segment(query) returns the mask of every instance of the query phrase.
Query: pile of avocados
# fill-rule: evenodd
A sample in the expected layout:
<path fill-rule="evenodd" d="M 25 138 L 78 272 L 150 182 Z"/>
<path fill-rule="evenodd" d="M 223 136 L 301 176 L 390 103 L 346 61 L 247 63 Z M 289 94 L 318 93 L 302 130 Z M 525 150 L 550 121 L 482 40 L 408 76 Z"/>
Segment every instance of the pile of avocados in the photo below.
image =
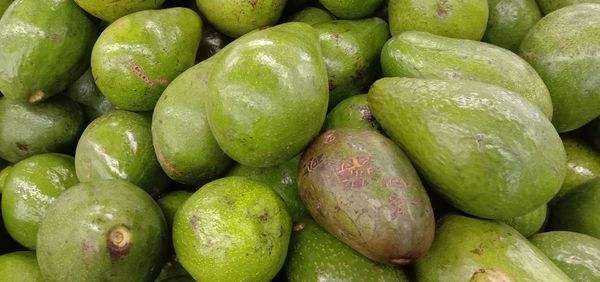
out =
<path fill-rule="evenodd" d="M 0 281 L 97 282 L 109 281 L 308 282 L 406 282 L 600 282 L 600 0 L 46 0 L 0 0 Z"/>

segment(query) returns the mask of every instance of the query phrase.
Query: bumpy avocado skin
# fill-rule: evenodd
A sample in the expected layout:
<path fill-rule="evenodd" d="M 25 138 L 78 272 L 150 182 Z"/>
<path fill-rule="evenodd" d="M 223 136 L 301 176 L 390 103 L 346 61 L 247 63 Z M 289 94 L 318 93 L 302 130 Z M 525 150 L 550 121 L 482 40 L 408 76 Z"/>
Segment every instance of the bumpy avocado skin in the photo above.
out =
<path fill-rule="evenodd" d="M 114 107 L 96 86 L 91 70 L 89 68 L 84 74 L 68 87 L 64 94 L 73 100 L 83 105 L 86 114 L 90 120 L 92 120 L 114 109 Z"/>
<path fill-rule="evenodd" d="M 71 0 L 18 0 L 11 5 L 0 20 L 0 76 L 0 91 L 8 98 L 21 101 L 39 102 L 62 91 L 82 74 L 89 65 L 89 56 L 97 34 L 97 30 L 95 24 L 88 15 Z"/>
<path fill-rule="evenodd" d="M 523 41 L 519 52 L 520 56 L 530 63 L 544 81 L 550 92 L 554 107 L 553 123 L 559 133 L 566 132 L 579 128 L 600 115 L 600 80 L 597 76 L 600 72 L 600 4 L 580 4 L 567 7 L 546 16 L 533 27 Z"/>
<path fill-rule="evenodd" d="M 489 17 L 486 31 L 483 38 L 483 41 L 505 48 L 517 53 L 522 40 L 528 32 L 542 17 L 541 13 L 537 5 L 535 0 L 488 0 L 489 10 Z"/>
<path fill-rule="evenodd" d="M 546 222 L 547 222 L 548 208 L 546 204 L 545 204 L 531 212 L 521 216 L 508 220 L 504 220 L 503 222 L 508 225 L 512 227 L 525 237 L 529 237 L 535 234 L 542 229 Z"/>
<path fill-rule="evenodd" d="M 313 25 L 324 22 L 335 20 L 335 17 L 325 10 L 318 8 L 312 7 L 308 7 L 292 15 L 287 21 L 296 22 L 303 22 L 308 24 Z"/>
<path fill-rule="evenodd" d="M 544 14 L 548 14 L 554 11 L 567 6 L 583 3 L 600 3 L 600 0 L 537 0 L 537 2 L 540 8 Z"/>
<path fill-rule="evenodd" d="M 379 130 L 380 126 L 373 116 L 369 107 L 366 94 L 349 97 L 338 104 L 327 115 L 324 127 L 325 130 L 337 128 L 353 128 L 358 129 Z"/>
<path fill-rule="evenodd" d="M 163 4 L 164 0 L 125 0 L 115 1 L 93 0 L 75 0 L 76 3 L 83 9 L 96 17 L 108 22 L 112 22 L 125 15 L 144 10 L 158 9 Z"/>
<path fill-rule="evenodd" d="M 492 85 L 473 81 L 437 80 L 405 78 L 384 78 L 376 82 L 369 91 L 368 100 L 372 113 L 389 135 L 407 154 L 420 173 L 435 190 L 454 206 L 465 212 L 479 217 L 493 219 L 510 219 L 530 212 L 551 200 L 560 188 L 566 173 L 566 156 L 560 137 L 550 122 L 539 109 L 514 92 Z"/>
<path fill-rule="evenodd" d="M 372 15 L 376 10 L 385 1 L 381 0 L 319 0 L 320 3 L 333 14 L 337 17 L 343 19 L 357 19 L 366 17 Z"/>
<path fill-rule="evenodd" d="M 37 261 L 35 252 L 29 251 L 20 251 L 16 252 L 8 253 L 0 256 L 0 276 L 3 281 L 20 282 L 41 282 L 45 281 L 40 271 Z"/>
<path fill-rule="evenodd" d="M 168 8 L 170 9 L 141 11 L 122 17 L 107 27 L 102 33 L 94 45 L 91 57 L 91 68 L 97 86 L 113 105 L 119 109 L 134 111 L 152 111 L 161 94 L 171 81 L 194 64 L 196 54 L 201 38 L 202 21 L 198 15 L 190 9 L 184 8 Z"/>
<path fill-rule="evenodd" d="M 577 187 L 563 197 L 552 206 L 549 221 L 549 226 L 551 230 L 557 230 L 572 231 L 589 235 L 600 239 L 600 205 L 597 204 L 600 202 L 600 179 L 596 178 Z"/>

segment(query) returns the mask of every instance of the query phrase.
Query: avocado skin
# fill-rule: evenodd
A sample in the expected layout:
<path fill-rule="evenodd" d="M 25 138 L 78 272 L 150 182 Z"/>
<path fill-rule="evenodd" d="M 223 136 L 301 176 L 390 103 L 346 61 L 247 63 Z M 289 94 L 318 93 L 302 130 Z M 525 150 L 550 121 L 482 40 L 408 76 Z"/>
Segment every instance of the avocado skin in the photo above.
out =
<path fill-rule="evenodd" d="M 58 152 L 65 153 L 71 151 L 84 128 L 84 115 L 80 106 L 67 98 L 58 96 L 42 103 L 34 104 L 12 100 L 5 97 L 0 97 L 0 144 L 0 157 L 14 163 L 33 155 L 50 152 Z"/>
<path fill-rule="evenodd" d="M 554 197 L 553 201 L 555 202 L 570 191 L 582 184 L 595 178 L 600 177 L 600 153 L 592 146 L 583 139 L 578 137 L 570 136 L 566 136 L 562 138 L 567 157 L 567 171 L 565 179 L 559 193 Z"/>
<path fill-rule="evenodd" d="M 490 44 L 469 40 L 448 38 L 424 32 L 405 32 L 389 40 L 383 48 L 381 55 L 381 64 L 386 77 L 404 77 L 449 80 L 472 80 L 496 85 L 518 93 L 535 105 L 550 119 L 552 119 L 553 106 L 549 91 L 543 81 L 533 68 L 524 60 L 512 52 Z"/>
<path fill-rule="evenodd" d="M 320 23 L 327 22 L 335 20 L 335 17 L 327 11 L 319 8 L 311 7 L 307 7 L 292 15 L 287 21 L 292 22 L 303 22 L 308 24 L 313 25 Z"/>
<path fill-rule="evenodd" d="M 594 237 L 600 239 L 600 205 L 597 204 L 600 202 L 600 177 L 574 188 L 571 192 L 562 197 L 551 209 L 549 224 L 550 230 L 572 231 L 589 235 Z"/>
<path fill-rule="evenodd" d="M 547 221 L 548 209 L 547 205 L 545 204 L 531 212 L 521 216 L 508 220 L 501 221 L 504 223 L 512 227 L 525 237 L 529 237 L 535 234 L 542 229 Z"/>
<path fill-rule="evenodd" d="M 533 25 L 539 21 L 542 17 L 541 13 L 537 5 L 535 0 L 488 0 L 489 10 L 489 17 L 486 31 L 483 38 L 484 41 L 509 50 L 513 52 L 517 52 L 522 40 L 527 34 Z"/>
<path fill-rule="evenodd" d="M 372 130 L 379 130 L 380 126 L 373 116 L 367 102 L 367 97 L 366 93 L 361 95 L 357 95 L 347 98 L 335 106 L 327 115 L 324 127 L 325 130 L 337 128 L 350 128 Z"/>
<path fill-rule="evenodd" d="M 377 281 L 386 281 L 409 282 L 408 277 L 401 268 L 374 262 L 363 256 L 325 231 L 313 220 L 309 218 L 304 218 L 297 221 L 292 234 L 287 259 L 284 267 L 288 281 L 293 282 L 341 281 L 354 282 Z"/>
<path fill-rule="evenodd" d="M 87 12 L 98 18 L 110 23 L 128 14 L 144 10 L 158 9 L 164 2 L 164 0 L 137 0 L 115 1 L 93 0 L 74 0 L 78 5 Z"/>
<path fill-rule="evenodd" d="M 6 10 L 12 2 L 14 0 L 0 0 L 0 17 L 2 17 L 2 16 Z"/>
<path fill-rule="evenodd" d="M 169 230 L 172 230 L 173 222 L 176 212 L 183 203 L 194 193 L 190 191 L 173 191 L 163 196 L 157 200 L 157 202 L 161 209 L 166 219 Z"/>
<path fill-rule="evenodd" d="M 89 119 L 92 120 L 114 109 L 114 107 L 96 86 L 94 80 L 91 69 L 88 69 L 85 73 L 69 86 L 64 93 L 64 95 L 77 102 L 83 105 L 84 110 Z"/>
<path fill-rule="evenodd" d="M 62 91 L 82 74 L 89 65 L 89 56 L 97 34 L 96 26 L 86 13 L 82 10 L 71 0 L 18 0 L 12 4 L 0 20 L 0 86 L 0 92 L 10 99 L 22 101 L 39 102 Z"/>
<path fill-rule="evenodd" d="M 381 6 L 384 1 L 382 0 L 318 0 L 322 5 L 338 18 L 347 19 L 358 19 L 366 17 L 371 15 Z"/>
<path fill-rule="evenodd" d="M 383 78 L 374 83 L 368 94 L 368 100 L 372 113 L 388 134 L 407 154 L 424 179 L 449 202 L 462 211 L 479 217 L 493 219 L 510 219 L 530 212 L 551 200 L 560 188 L 566 173 L 566 155 L 560 138 L 550 122 L 539 109 L 520 96 L 508 90 L 493 85 L 472 81 L 450 81 L 406 78 Z"/>
<path fill-rule="evenodd" d="M 515 230 L 507 225 L 491 221 L 450 214 L 445 216 L 438 221 L 434 243 L 429 252 L 415 264 L 415 274 L 418 281 L 426 282 L 441 281 L 517 281 L 522 282 L 553 281 L 572 281 L 540 251 Z M 504 280 L 476 280 L 486 275 L 504 278 Z"/>
<path fill-rule="evenodd" d="M 537 2 L 539 6 L 543 13 L 544 14 L 548 14 L 552 12 L 567 6 L 583 3 L 600 3 L 600 0 L 537 0 Z"/>
<path fill-rule="evenodd" d="M 16 252 L 8 253 L 0 256 L 0 276 L 3 281 L 18 282 L 42 282 L 44 281 L 38 265 L 35 252 L 29 251 L 18 251 Z"/>
<path fill-rule="evenodd" d="M 600 4 L 579 4 L 570 6 L 550 14 L 541 19 L 529 32 L 521 44 L 519 53 L 538 73 L 548 87 L 554 106 L 553 123 L 559 133 L 576 130 L 600 115 L 600 80 L 597 75 L 600 71 Z"/>

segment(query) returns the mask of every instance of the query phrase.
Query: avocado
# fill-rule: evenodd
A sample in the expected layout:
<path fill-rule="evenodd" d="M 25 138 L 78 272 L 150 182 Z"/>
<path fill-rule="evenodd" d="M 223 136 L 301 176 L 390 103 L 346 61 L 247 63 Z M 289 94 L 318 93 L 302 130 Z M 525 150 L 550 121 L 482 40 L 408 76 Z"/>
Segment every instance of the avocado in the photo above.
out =
<path fill-rule="evenodd" d="M 548 14 L 554 11 L 564 7 L 581 3 L 600 3 L 600 0 L 537 0 L 537 2 L 539 6 L 544 14 Z"/>
<path fill-rule="evenodd" d="M 537 23 L 523 40 L 519 52 L 520 56 L 530 63 L 544 81 L 550 92 L 554 107 L 553 123 L 559 133 L 566 132 L 579 128 L 600 115 L 600 80 L 597 75 L 600 71 L 600 4 L 580 4 L 570 6 L 548 15 Z"/>
<path fill-rule="evenodd" d="M 320 23 L 327 22 L 335 20 L 335 17 L 327 11 L 319 8 L 311 7 L 307 7 L 302 10 L 292 15 L 287 21 L 292 22 L 303 22 L 308 24 L 313 25 Z"/>
<path fill-rule="evenodd" d="M 524 215 L 507 220 L 503 220 L 502 222 L 512 227 L 525 237 L 529 237 L 539 232 L 544 226 L 547 220 L 548 208 L 546 203 L 535 210 Z"/>
<path fill-rule="evenodd" d="M 409 77 L 448 80 L 472 80 L 496 85 L 518 93 L 535 105 L 550 119 L 552 118 L 553 105 L 548 89 L 536 71 L 524 60 L 512 52 L 490 44 L 469 40 L 448 38 L 424 32 L 405 32 L 389 40 L 385 45 L 381 54 L 382 65 L 385 76 Z"/>
<path fill-rule="evenodd" d="M 206 106 L 208 121 L 213 135 L 224 152 L 239 163 L 249 166 L 261 167 L 276 166 L 298 155 L 320 131 L 326 115 L 328 102 L 327 72 L 319 44 L 317 31 L 306 23 L 292 22 L 253 32 L 231 43 L 216 62 L 209 80 L 209 93 Z"/>
<path fill-rule="evenodd" d="M 71 0 L 20 0 L 13 3 L 0 20 L 0 91 L 8 98 L 20 101 L 39 102 L 62 91 L 82 74 L 89 65 L 89 56 L 97 34 L 96 26 L 89 16 Z"/>
<path fill-rule="evenodd" d="M 329 80 L 329 108 L 332 108 L 345 98 L 365 92 L 370 85 L 380 76 L 380 70 L 379 55 L 383 46 L 389 37 L 388 24 L 380 18 L 370 18 L 361 20 L 335 20 L 313 25 L 319 34 L 321 46 Z"/>
<path fill-rule="evenodd" d="M 166 219 L 169 230 L 172 230 L 173 223 L 174 217 L 176 212 L 183 203 L 189 198 L 190 198 L 193 192 L 187 191 L 173 191 L 159 198 L 157 202 L 161 209 Z"/>
<path fill-rule="evenodd" d="M 414 168 L 404 153 L 390 140 L 376 131 L 344 128 L 328 130 L 318 137 L 305 152 L 300 163 L 299 178 L 299 190 L 300 196 L 310 214 L 325 230 L 363 255 L 377 262 L 401 265 L 412 263 L 427 251 L 433 238 L 435 225 L 432 208 L 428 197 Z"/>
<path fill-rule="evenodd" d="M 170 178 L 178 182 L 189 185 L 198 185 L 214 179 L 225 172 L 228 167 L 232 164 L 232 160 L 222 151 L 210 130 L 206 116 L 205 101 L 209 93 L 207 85 L 216 58 L 213 57 L 189 69 L 177 77 L 165 90 L 159 99 L 154 110 L 152 124 L 152 139 L 158 160 L 162 168 Z"/>
<path fill-rule="evenodd" d="M 536 0 L 488 0 L 489 10 L 489 17 L 486 31 L 483 37 L 483 41 L 493 44 L 500 47 L 505 48 L 513 52 L 517 52 L 522 41 L 529 31 L 542 17 L 541 13 L 536 3 Z"/>
<path fill-rule="evenodd" d="M 91 69 L 88 69 L 84 74 L 68 87 L 64 94 L 71 99 L 83 105 L 84 106 L 84 110 L 89 119 L 92 120 L 114 109 L 113 105 L 108 100 L 100 91 L 95 84 Z"/>
<path fill-rule="evenodd" d="M 59 195 L 65 190 L 78 183 L 73 156 L 51 153 L 32 156 L 19 162 L 11 167 L 3 183 L 0 183 L 2 187 L 2 216 L 7 230 L 13 239 L 29 249 L 35 250 L 39 224 L 48 209 Z"/>
<path fill-rule="evenodd" d="M 168 247 L 167 226 L 160 208 L 146 192 L 134 185 L 121 180 L 101 180 L 92 182 L 78 184 L 65 191 L 48 210 L 39 227 L 37 246 L 38 261 L 42 273 L 46 281 L 146 281 L 153 279 L 159 272 L 166 259 Z"/>
<path fill-rule="evenodd" d="M 557 266 L 513 228 L 501 223 L 451 214 L 445 216 L 438 222 L 434 242 L 429 252 L 415 264 L 415 273 L 417 280 L 421 282 L 446 281 L 459 281 L 482 282 L 498 281 L 509 282 L 533 282 L 544 281 L 548 282 L 571 281 Z"/>
<path fill-rule="evenodd" d="M 567 157 L 567 167 L 566 176 L 559 193 L 555 196 L 554 201 L 559 199 L 573 189 L 584 183 L 600 176 L 600 153 L 593 147 L 581 138 L 570 136 L 566 136 L 562 138 Z"/>
<path fill-rule="evenodd" d="M 266 27 L 276 24 L 279 20 L 286 4 L 286 0 L 250 0 L 246 1 L 232 0 L 196 0 L 197 5 L 203 15 L 217 30 L 230 37 L 237 38 L 255 29 Z"/>
<path fill-rule="evenodd" d="M 297 222 L 293 229 L 287 259 L 285 265 L 285 271 L 289 282 L 345 281 L 346 282 L 386 281 L 409 282 L 408 277 L 401 268 L 374 262 L 363 256 L 325 231 L 313 220 L 309 218 L 303 218 Z"/>
<path fill-rule="evenodd" d="M 0 0 L 0 19 L 4 13 L 12 2 L 14 0 Z"/>
<path fill-rule="evenodd" d="M 29 251 L 19 251 L 16 252 L 0 255 L 0 276 L 2 281 L 19 282 L 41 282 L 45 281 L 40 271 L 37 261 L 35 252 Z"/>
<path fill-rule="evenodd" d="M 175 251 L 183 267 L 198 281 L 270 281 L 278 272 L 284 263 L 290 238 L 292 221 L 281 198 L 265 184 L 242 177 L 232 176 L 213 181 L 205 185 L 196 192 L 180 207 L 175 216 L 173 234 Z"/>
<path fill-rule="evenodd" d="M 357 19 L 367 17 L 373 14 L 377 9 L 385 1 L 381 0 L 319 0 L 320 3 L 328 10 L 338 18 L 347 19 Z"/>
<path fill-rule="evenodd" d="M 537 234 L 528 239 L 560 268 L 566 274 L 574 281 L 579 282 L 600 281 L 600 240 L 584 234 L 566 231 L 556 231 Z"/>
<path fill-rule="evenodd" d="M 80 7 L 90 14 L 107 22 L 112 22 L 126 15 L 136 12 L 144 10 L 157 9 L 163 4 L 164 0 L 137 0 L 115 1 L 93 0 L 74 0 Z"/>
<path fill-rule="evenodd" d="M 347 98 L 335 106 L 328 114 L 326 118 L 324 128 L 325 130 L 337 128 L 350 128 L 370 130 L 379 130 L 380 126 L 373 116 L 367 102 L 367 97 L 366 93 L 361 95 L 357 95 Z"/>
<path fill-rule="evenodd" d="M 122 179 L 141 187 L 153 196 L 157 195 L 168 186 L 168 178 L 161 168 L 157 160 L 152 143 L 151 122 L 149 117 L 136 113 L 116 110 L 98 118 L 88 125 L 78 142 L 75 155 L 75 165 L 78 178 L 82 182 L 86 182 L 103 179 Z"/>
<path fill-rule="evenodd" d="M 155 282 L 195 282 L 188 272 L 187 272 L 179 262 L 174 254 L 171 259 L 164 265 L 161 271 L 154 281 Z"/>
<path fill-rule="evenodd" d="M 196 57 L 196 62 L 203 62 L 217 53 L 230 43 L 232 39 L 219 32 L 213 27 L 209 24 L 203 24 L 202 31 L 202 36 Z"/>
<path fill-rule="evenodd" d="M 84 115 L 80 105 L 66 98 L 58 96 L 42 103 L 34 104 L 12 100 L 5 97 L 0 97 L 0 143 L 0 158 L 15 163 L 32 155 L 50 152 L 70 152 L 77 141 L 84 127 Z"/>
<path fill-rule="evenodd" d="M 152 111 L 162 92 L 175 77 L 193 65 L 201 38 L 202 21 L 194 11 L 186 8 L 168 8 L 170 9 L 140 11 L 120 18 L 105 29 L 99 37 L 94 46 L 91 57 L 91 68 L 97 86 L 113 105 L 118 109 L 134 111 Z"/>
<path fill-rule="evenodd" d="M 388 6 L 389 21 L 391 34 L 394 36 L 402 33 L 406 31 L 421 31 L 447 37 L 476 40 L 477 41 L 481 40 L 485 32 L 489 14 L 488 5 L 488 0 L 446 0 L 442 1 L 436 0 L 390 0 Z"/>
<path fill-rule="evenodd" d="M 407 154 L 420 173 L 434 189 L 453 205 L 464 212 L 479 217 L 491 219 L 510 219 L 530 212 L 551 200 L 560 188 L 566 173 L 566 155 L 560 138 L 550 122 L 539 109 L 516 93 L 493 85 L 473 81 L 402 78 L 383 78 L 374 83 L 368 94 L 368 100 L 372 113 L 388 134 Z"/>
<path fill-rule="evenodd" d="M 572 189 L 572 191 L 563 196 L 559 201 L 555 203 L 551 209 L 549 220 L 549 225 L 551 230 L 573 231 L 589 235 L 600 239 L 600 205 L 597 204 L 600 200 L 600 178 L 596 178 L 579 186 Z"/>

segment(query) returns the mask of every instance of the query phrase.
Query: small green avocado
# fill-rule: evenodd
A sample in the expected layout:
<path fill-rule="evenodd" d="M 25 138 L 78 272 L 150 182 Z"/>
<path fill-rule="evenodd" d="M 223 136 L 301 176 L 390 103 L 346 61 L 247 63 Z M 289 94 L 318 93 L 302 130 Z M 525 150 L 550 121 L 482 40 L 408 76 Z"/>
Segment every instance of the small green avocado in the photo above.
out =
<path fill-rule="evenodd" d="M 559 192 L 554 198 L 553 202 L 559 199 L 570 191 L 582 184 L 595 178 L 600 177 L 600 154 L 597 149 L 592 146 L 582 139 L 575 137 L 570 136 L 562 138 L 567 157 L 567 171 L 565 179 Z"/>
<path fill-rule="evenodd" d="M 377 9 L 385 1 L 381 0 L 318 0 L 322 5 L 337 17 L 343 19 L 357 19 L 367 17 L 373 14 Z"/>
<path fill-rule="evenodd" d="M 547 221 L 548 208 L 546 204 L 545 204 L 531 212 L 526 214 L 522 216 L 516 217 L 512 219 L 501 221 L 512 227 L 520 233 L 525 237 L 529 237 L 535 234 L 541 230 L 544 226 Z"/>
<path fill-rule="evenodd" d="M 165 0 L 124 0 L 116 1 L 94 0 L 74 0 L 80 7 L 90 14 L 107 22 L 113 22 L 121 17 L 138 11 L 156 9 L 160 7 Z"/>
<path fill-rule="evenodd" d="M 349 97 L 341 102 L 329 112 L 326 118 L 324 129 L 325 130 L 337 128 L 349 128 L 373 130 L 379 130 L 380 126 L 373 116 L 367 102 L 367 94 Z"/>
<path fill-rule="evenodd" d="M 113 105 L 108 100 L 100 91 L 95 84 L 91 69 L 88 69 L 83 75 L 68 87 L 64 94 L 68 97 L 84 106 L 84 110 L 90 120 L 92 120 L 114 109 Z"/>
<path fill-rule="evenodd" d="M 20 251 L 6 254 L 0 256 L 0 280 L 10 282 L 41 282 L 46 281 L 42 275 L 37 261 L 35 252 L 29 251 Z"/>
<path fill-rule="evenodd" d="M 541 13 L 537 5 L 535 0 L 488 0 L 489 10 L 489 17 L 486 31 L 484 35 L 483 40 L 494 45 L 505 48 L 514 52 L 518 51 L 521 42 L 528 32 L 542 17 Z"/>
<path fill-rule="evenodd" d="M 291 16 L 287 21 L 294 22 L 303 22 L 308 24 L 313 25 L 324 22 L 332 21 L 336 18 L 328 12 L 322 9 L 313 7 L 308 7 Z"/>
<path fill-rule="evenodd" d="M 583 3 L 600 3 L 600 0 L 537 0 L 537 2 L 539 6 L 544 14 L 548 14 L 554 11 L 567 6 Z"/>
<path fill-rule="evenodd" d="M 550 230 L 557 230 L 572 231 L 589 235 L 600 239 L 600 204 L 600 177 L 572 189 L 569 193 L 560 198 L 560 200 L 554 204 L 550 210 L 549 224 Z"/>
<path fill-rule="evenodd" d="M 169 230 L 172 230 L 173 222 L 176 212 L 187 199 L 190 198 L 193 192 L 187 191 L 173 191 L 158 199 L 157 203 L 161 208 L 166 219 Z"/>

